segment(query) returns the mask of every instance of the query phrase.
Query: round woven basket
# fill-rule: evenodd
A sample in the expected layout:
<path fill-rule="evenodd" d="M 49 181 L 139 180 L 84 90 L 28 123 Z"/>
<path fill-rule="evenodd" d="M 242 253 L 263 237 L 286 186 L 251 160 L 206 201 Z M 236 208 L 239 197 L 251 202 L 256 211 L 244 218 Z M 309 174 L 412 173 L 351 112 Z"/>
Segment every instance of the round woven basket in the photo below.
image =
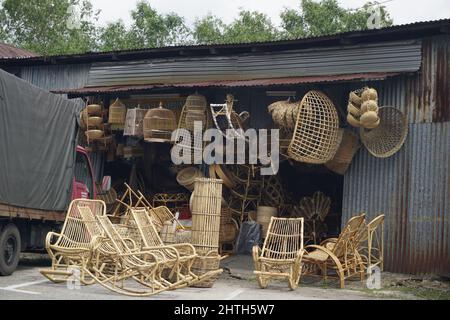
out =
<path fill-rule="evenodd" d="M 86 108 L 88 117 L 89 116 L 101 116 L 102 114 L 102 106 L 97 104 L 91 104 L 93 105 L 88 105 Z"/>
<path fill-rule="evenodd" d="M 332 171 L 341 175 L 344 175 L 348 168 L 351 163 L 354 156 L 361 146 L 358 135 L 352 131 L 348 129 L 339 129 L 340 142 L 339 147 L 335 155 L 331 161 L 325 163 L 325 166 Z"/>
<path fill-rule="evenodd" d="M 332 159 L 337 148 L 339 123 L 338 113 L 332 101 L 323 93 L 319 91 L 309 91 L 302 99 L 292 140 L 288 149 L 288 156 L 297 161 L 314 164 L 322 164 Z"/>
<path fill-rule="evenodd" d="M 380 125 L 376 128 L 371 130 L 360 128 L 360 135 L 362 143 L 373 156 L 380 158 L 386 158 L 391 156 L 400 150 L 406 139 L 408 132 L 408 128 L 407 119 L 401 111 L 393 107 L 385 107 L 387 106 L 379 108 Z"/>
<path fill-rule="evenodd" d="M 189 168 L 182 169 L 177 175 L 176 179 L 179 184 L 183 186 L 187 189 L 191 191 L 195 190 L 194 189 L 195 180 L 198 178 L 204 177 L 203 176 L 202 172 L 198 169 L 194 167 L 187 167 Z"/>

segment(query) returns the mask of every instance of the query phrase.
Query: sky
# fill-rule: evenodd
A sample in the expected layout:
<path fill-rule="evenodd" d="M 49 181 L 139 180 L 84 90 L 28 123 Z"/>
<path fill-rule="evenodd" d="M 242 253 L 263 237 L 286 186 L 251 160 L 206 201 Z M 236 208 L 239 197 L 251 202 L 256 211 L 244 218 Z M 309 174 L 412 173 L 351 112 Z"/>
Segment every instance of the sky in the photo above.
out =
<path fill-rule="evenodd" d="M 204 16 L 209 13 L 219 16 L 227 23 L 231 22 L 237 14 L 240 8 L 251 10 L 256 10 L 267 14 L 276 25 L 280 23 L 279 14 L 285 7 L 290 8 L 298 8 L 301 0 L 186 0 L 147 0 L 158 12 L 165 13 L 174 12 L 184 17 L 189 25 L 192 25 L 196 18 Z M 390 1 L 384 4 L 393 18 L 396 25 L 421 21 L 425 21 L 446 18 L 450 18 L 450 0 L 379 0 L 380 3 Z M 135 6 L 138 0 L 91 0 L 95 9 L 100 9 L 101 12 L 98 23 L 101 25 L 121 19 L 127 24 L 131 23 L 130 12 Z M 343 8 L 355 9 L 361 7 L 368 0 L 337 0 Z"/>

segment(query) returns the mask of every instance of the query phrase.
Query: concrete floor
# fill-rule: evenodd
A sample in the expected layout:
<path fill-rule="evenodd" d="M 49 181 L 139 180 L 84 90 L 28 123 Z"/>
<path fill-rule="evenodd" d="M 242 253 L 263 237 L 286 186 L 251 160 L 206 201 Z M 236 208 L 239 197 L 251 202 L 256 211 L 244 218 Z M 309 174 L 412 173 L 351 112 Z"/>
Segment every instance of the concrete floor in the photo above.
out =
<path fill-rule="evenodd" d="M 285 282 L 272 282 L 267 289 L 260 289 L 252 272 L 251 256 L 232 256 L 222 261 L 224 272 L 212 288 L 185 288 L 161 293 L 157 295 L 141 299 L 147 299 L 200 300 L 299 300 L 331 299 L 348 300 L 374 299 L 374 295 L 359 290 L 338 289 L 337 284 L 331 281 L 325 289 L 319 279 L 304 279 L 297 290 L 291 292 Z M 126 299 L 135 299 L 108 291 L 99 285 L 82 286 L 78 289 L 70 289 L 64 284 L 55 284 L 47 280 L 39 273 L 39 269 L 48 267 L 49 261 L 45 258 L 35 259 L 23 258 L 18 269 L 13 275 L 6 277 L 0 277 L 0 300 L 17 299 L 39 299 L 50 300 L 54 299 L 77 300 L 103 300 Z"/>

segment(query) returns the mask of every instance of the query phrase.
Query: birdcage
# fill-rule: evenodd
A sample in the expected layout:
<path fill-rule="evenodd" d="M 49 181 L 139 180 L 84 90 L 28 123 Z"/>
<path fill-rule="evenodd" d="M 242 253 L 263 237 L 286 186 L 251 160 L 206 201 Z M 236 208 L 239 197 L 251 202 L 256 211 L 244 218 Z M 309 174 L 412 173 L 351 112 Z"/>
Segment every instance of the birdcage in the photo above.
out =
<path fill-rule="evenodd" d="M 125 105 L 117 98 L 114 103 L 110 105 L 109 110 L 109 114 L 108 123 L 112 125 L 119 126 L 123 126 L 125 123 L 127 110 Z"/>
<path fill-rule="evenodd" d="M 288 156 L 297 161 L 302 162 L 316 164 L 322 164 L 332 159 L 337 148 L 338 138 L 339 120 L 337 111 L 332 101 L 323 93 L 319 91 L 309 91 L 303 98 L 300 105 L 294 132 L 293 137 L 288 149 Z"/>
<path fill-rule="evenodd" d="M 177 127 L 176 118 L 175 114 L 171 110 L 163 108 L 162 103 L 158 108 L 150 109 L 146 114 L 144 120 L 144 137 L 145 141 L 152 142 L 171 142 L 172 133 Z"/>
<path fill-rule="evenodd" d="M 187 97 L 186 102 L 184 108 L 185 108 L 186 116 L 185 121 L 186 129 L 190 130 L 194 130 L 194 124 L 196 121 L 202 123 L 202 128 L 204 128 L 206 124 L 207 120 L 207 102 L 204 96 L 198 94 L 194 94 Z"/>

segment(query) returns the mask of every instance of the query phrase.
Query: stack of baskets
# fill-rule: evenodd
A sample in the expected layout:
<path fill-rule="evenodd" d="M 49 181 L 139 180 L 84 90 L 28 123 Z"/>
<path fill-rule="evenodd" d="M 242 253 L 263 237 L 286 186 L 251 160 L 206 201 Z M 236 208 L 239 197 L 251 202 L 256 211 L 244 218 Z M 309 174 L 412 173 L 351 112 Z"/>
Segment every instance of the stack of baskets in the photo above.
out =
<path fill-rule="evenodd" d="M 172 133 L 177 127 L 175 114 L 171 110 L 163 108 L 162 102 L 158 108 L 150 109 L 146 114 L 144 120 L 144 137 L 145 141 L 150 142 L 157 142 L 162 143 L 167 142 L 171 142 Z"/>
<path fill-rule="evenodd" d="M 125 105 L 117 98 L 114 103 L 110 105 L 109 110 L 109 115 L 108 122 L 111 126 L 112 129 L 123 129 L 125 124 L 127 109 Z"/>
<path fill-rule="evenodd" d="M 376 90 L 372 88 L 364 88 L 350 92 L 349 98 L 348 109 L 347 122 L 351 125 L 355 127 L 362 127 L 368 129 L 373 129 L 379 126 L 380 122 L 380 119 L 378 115 L 378 94 Z"/>
<path fill-rule="evenodd" d="M 195 260 L 192 267 L 192 271 L 199 276 L 213 270 L 219 269 L 220 260 L 219 249 L 220 224 L 222 195 L 222 181 L 218 179 L 200 178 L 195 180 L 194 196 L 192 207 L 192 227 L 191 242 L 199 256 Z M 194 286 L 199 287 L 212 287 L 218 276 L 215 276 L 198 283 Z"/>
<path fill-rule="evenodd" d="M 289 157 L 297 161 L 314 164 L 323 164 L 332 159 L 337 149 L 339 122 L 337 111 L 332 101 L 323 93 L 319 91 L 309 91 L 302 100 L 298 114 L 292 140 L 287 151 Z"/>
<path fill-rule="evenodd" d="M 97 104 L 93 104 L 89 105 L 83 110 L 81 115 L 81 119 L 83 119 L 83 124 L 86 128 L 86 132 L 85 132 L 87 140 L 88 145 L 97 140 L 101 139 L 104 135 L 104 130 L 102 112 L 102 106 Z"/>

